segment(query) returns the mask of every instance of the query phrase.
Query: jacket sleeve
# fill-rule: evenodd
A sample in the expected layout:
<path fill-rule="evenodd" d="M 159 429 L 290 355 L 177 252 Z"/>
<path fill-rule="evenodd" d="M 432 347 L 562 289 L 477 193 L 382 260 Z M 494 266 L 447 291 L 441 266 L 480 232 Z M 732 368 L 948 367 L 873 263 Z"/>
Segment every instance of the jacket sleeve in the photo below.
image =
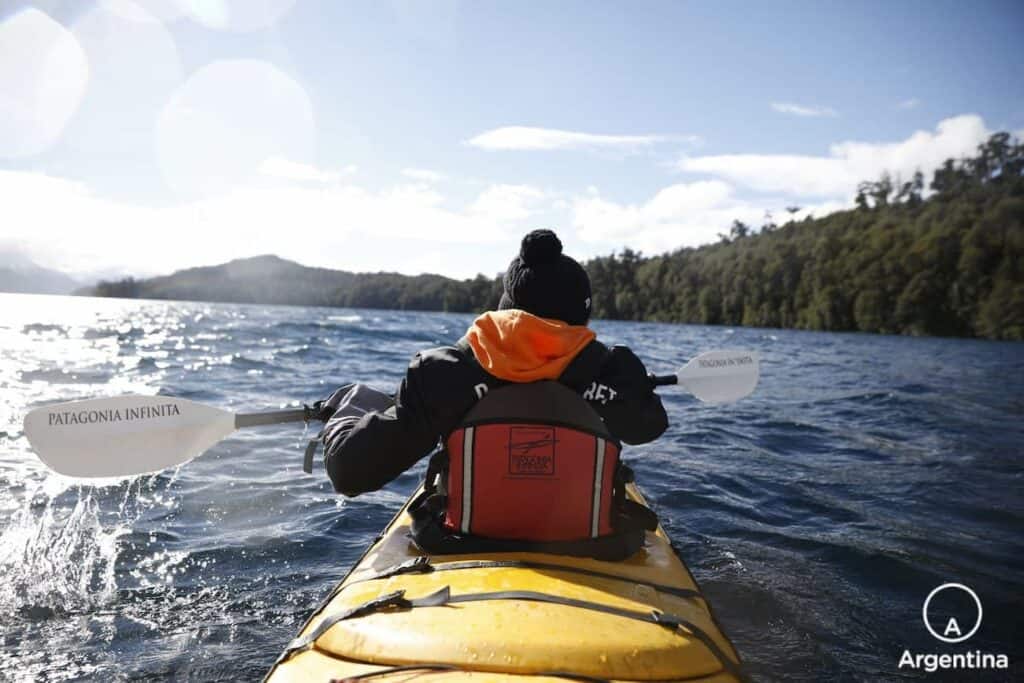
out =
<path fill-rule="evenodd" d="M 400 475 L 433 449 L 440 433 L 433 428 L 422 389 L 421 357 L 418 353 L 411 363 L 395 397 L 395 404 L 383 412 L 369 412 L 360 417 L 348 416 L 333 420 L 324 431 L 326 469 L 336 491 L 351 496 L 379 489 Z"/>
<path fill-rule="evenodd" d="M 624 346 L 614 346 L 610 351 L 608 358 L 598 378 L 598 384 L 605 385 L 606 391 L 598 389 L 589 396 L 583 393 L 604 420 L 612 434 L 627 444 L 641 444 L 655 440 L 667 429 L 668 423 L 667 415 L 660 398 L 655 392 L 643 363 L 630 349 Z"/>

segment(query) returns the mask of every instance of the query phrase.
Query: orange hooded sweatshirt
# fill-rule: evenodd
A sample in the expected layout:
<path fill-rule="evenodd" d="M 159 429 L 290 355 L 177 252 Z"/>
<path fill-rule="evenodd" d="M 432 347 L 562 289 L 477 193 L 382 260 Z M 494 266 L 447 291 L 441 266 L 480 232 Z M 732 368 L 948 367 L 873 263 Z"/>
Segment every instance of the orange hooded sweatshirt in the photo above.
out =
<path fill-rule="evenodd" d="M 558 320 L 541 318 L 521 310 L 508 309 L 486 312 L 479 316 L 469 328 L 466 337 L 478 362 L 485 371 L 494 376 L 507 381 L 524 382 L 558 378 L 576 355 L 580 353 L 597 335 L 585 326 L 574 326 Z"/>

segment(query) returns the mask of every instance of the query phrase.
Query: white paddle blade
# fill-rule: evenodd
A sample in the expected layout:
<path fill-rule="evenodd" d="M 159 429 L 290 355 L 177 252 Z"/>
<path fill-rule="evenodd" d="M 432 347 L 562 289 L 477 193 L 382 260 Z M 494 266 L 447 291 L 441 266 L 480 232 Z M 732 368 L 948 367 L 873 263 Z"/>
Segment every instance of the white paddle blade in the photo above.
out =
<path fill-rule="evenodd" d="M 735 401 L 751 394 L 759 381 L 759 356 L 757 352 L 737 350 L 716 350 L 703 353 L 690 360 L 677 374 L 678 381 L 701 401 L 711 403 L 721 403 Z"/>
<path fill-rule="evenodd" d="M 159 396 L 129 396 L 83 400 L 40 407 L 28 413 L 24 421 L 24 432 L 40 459 L 53 470 L 71 477 L 119 477 L 151 473 L 180 465 L 195 457 L 234 431 L 235 418 L 233 413 L 179 398 Z"/>

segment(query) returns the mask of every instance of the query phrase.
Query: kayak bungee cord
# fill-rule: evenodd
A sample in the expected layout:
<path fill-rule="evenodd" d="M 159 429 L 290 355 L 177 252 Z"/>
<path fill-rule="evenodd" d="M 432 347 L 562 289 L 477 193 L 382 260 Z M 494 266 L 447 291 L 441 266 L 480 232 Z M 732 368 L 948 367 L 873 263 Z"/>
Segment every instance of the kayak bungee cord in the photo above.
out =
<path fill-rule="evenodd" d="M 365 680 L 397 673 L 422 671 L 439 673 L 452 672 L 474 673 L 472 670 L 450 665 L 439 665 L 426 664 L 422 665 L 408 665 L 392 667 L 350 676 L 340 679 L 332 679 L 332 683 L 345 683 L 351 681 Z M 533 675 L 539 676 L 568 679 L 596 683 L 611 683 L 610 679 L 557 671 L 544 671 Z"/>
<path fill-rule="evenodd" d="M 645 586 L 657 591 L 686 599 L 695 598 L 704 599 L 699 591 L 652 583 L 621 575 L 553 563 L 521 560 L 477 560 L 433 563 L 431 556 L 422 556 L 410 561 L 382 571 L 378 574 L 351 580 L 345 587 L 364 582 L 385 579 L 404 574 L 415 573 L 428 573 L 472 569 L 506 568 L 529 569 L 575 573 L 597 578 L 629 583 L 634 586 Z"/>
<path fill-rule="evenodd" d="M 318 639 L 340 622 L 373 614 L 387 610 L 403 610 L 491 600 L 516 600 L 548 603 L 589 610 L 659 625 L 695 638 L 703 644 L 727 671 L 742 681 L 748 680 L 738 663 L 727 656 L 708 634 L 690 620 L 654 609 L 648 612 L 636 611 L 599 603 L 532 591 L 500 591 L 451 595 L 450 587 L 446 586 L 432 593 L 415 599 L 406 599 L 404 590 L 394 591 L 351 608 L 343 612 L 330 615 L 320 622 L 313 631 L 292 641 L 279 659 L 279 663 L 286 662 L 293 656 L 313 647 Z"/>

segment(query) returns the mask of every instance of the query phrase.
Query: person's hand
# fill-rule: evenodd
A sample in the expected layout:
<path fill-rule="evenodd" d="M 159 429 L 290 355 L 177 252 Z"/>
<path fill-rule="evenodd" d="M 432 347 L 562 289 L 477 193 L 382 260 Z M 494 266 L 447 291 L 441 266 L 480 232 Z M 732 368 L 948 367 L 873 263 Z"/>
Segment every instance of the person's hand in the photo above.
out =
<path fill-rule="evenodd" d="M 369 412 L 383 412 L 392 406 L 394 402 L 393 397 L 366 385 L 357 383 L 345 385 L 339 388 L 326 399 L 316 402 L 313 407 L 315 418 L 325 422 L 339 415 L 353 416 L 357 418 Z"/>
<path fill-rule="evenodd" d="M 316 401 L 312 406 L 313 412 L 313 418 L 326 423 L 335 413 L 339 404 L 344 400 L 346 396 L 356 385 L 354 384 L 347 384 L 338 388 L 327 398 Z"/>

